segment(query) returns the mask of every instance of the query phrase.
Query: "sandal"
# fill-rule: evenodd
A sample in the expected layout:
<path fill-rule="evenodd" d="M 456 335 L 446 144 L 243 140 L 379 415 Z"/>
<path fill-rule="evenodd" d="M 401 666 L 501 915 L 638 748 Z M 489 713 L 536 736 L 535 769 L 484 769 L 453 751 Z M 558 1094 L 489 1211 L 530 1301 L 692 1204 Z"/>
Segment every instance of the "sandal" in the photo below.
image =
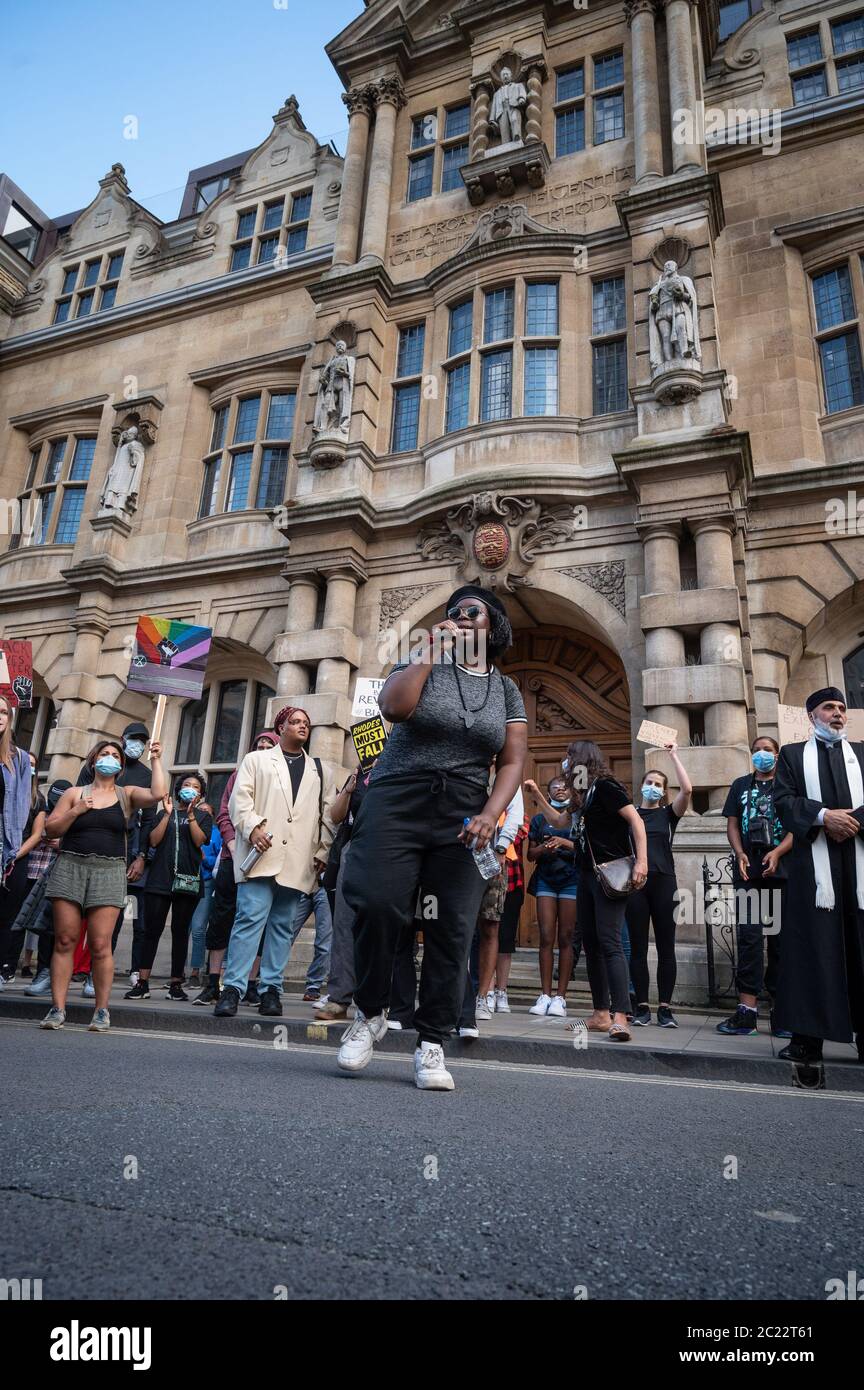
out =
<path fill-rule="evenodd" d="M 613 1024 L 608 1032 L 608 1036 L 611 1041 L 618 1042 L 625 1042 L 631 1040 L 631 1034 L 625 1026 L 618 1024 Z"/>

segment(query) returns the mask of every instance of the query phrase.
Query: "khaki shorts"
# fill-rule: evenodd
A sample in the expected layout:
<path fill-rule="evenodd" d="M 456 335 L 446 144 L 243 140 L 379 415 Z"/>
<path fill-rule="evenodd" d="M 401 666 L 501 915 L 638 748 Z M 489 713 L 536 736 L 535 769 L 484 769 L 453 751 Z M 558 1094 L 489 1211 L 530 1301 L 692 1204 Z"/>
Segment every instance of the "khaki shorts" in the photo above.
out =
<path fill-rule="evenodd" d="M 94 908 L 109 906 L 122 909 L 129 891 L 125 861 L 121 858 L 77 854 L 61 851 L 49 875 L 46 887 L 46 897 L 52 900 L 59 899 L 76 903 L 83 912 Z"/>
<path fill-rule="evenodd" d="M 480 920 L 488 920 L 497 921 L 501 918 L 506 898 L 508 878 L 507 868 L 505 863 L 498 877 L 490 880 L 483 897 L 478 916 Z"/>

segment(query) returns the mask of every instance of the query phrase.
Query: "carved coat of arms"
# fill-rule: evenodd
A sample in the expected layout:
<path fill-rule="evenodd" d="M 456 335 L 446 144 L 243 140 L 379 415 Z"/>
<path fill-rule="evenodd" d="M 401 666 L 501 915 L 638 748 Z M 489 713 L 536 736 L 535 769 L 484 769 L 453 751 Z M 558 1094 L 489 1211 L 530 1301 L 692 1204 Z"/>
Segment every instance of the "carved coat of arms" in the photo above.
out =
<path fill-rule="evenodd" d="M 528 573 L 538 554 L 571 538 L 576 530 L 579 508 L 565 504 L 545 507 L 532 498 L 481 492 L 446 512 L 444 519 L 425 527 L 418 539 L 418 547 L 425 560 L 457 562 L 460 575 L 468 582 L 481 581 L 487 588 L 509 590 L 530 583 Z"/>

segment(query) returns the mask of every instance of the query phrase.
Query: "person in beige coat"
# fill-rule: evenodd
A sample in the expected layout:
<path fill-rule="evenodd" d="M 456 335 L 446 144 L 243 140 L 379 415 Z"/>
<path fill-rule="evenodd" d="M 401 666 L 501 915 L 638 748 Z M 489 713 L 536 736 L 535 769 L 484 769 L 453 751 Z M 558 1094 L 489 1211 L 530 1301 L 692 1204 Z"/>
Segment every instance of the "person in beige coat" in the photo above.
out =
<path fill-rule="evenodd" d="M 248 753 L 240 765 L 228 811 L 236 832 L 233 860 L 238 889 L 236 915 L 226 956 L 223 993 L 214 1011 L 217 1017 L 234 1016 L 246 989 L 262 932 L 266 931 L 259 978 L 259 1013 L 269 1016 L 280 1016 L 282 980 L 292 940 L 295 911 L 302 894 L 314 892 L 319 873 L 323 870 L 334 834 L 329 811 L 338 793 L 335 768 L 309 757 L 304 748 L 311 730 L 309 717 L 304 710 L 289 706 L 280 711 L 273 724 L 280 741 L 274 748 Z M 252 849 L 262 851 L 257 861 L 244 873 L 240 867 Z"/>

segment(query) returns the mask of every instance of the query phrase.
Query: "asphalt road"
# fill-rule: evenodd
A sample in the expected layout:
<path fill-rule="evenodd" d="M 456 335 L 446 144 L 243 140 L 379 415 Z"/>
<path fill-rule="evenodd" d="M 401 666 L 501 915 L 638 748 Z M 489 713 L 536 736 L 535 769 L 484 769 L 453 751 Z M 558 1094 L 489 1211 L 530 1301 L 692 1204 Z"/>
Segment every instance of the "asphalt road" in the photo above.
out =
<path fill-rule="evenodd" d="M 233 1299 L 376 1298 L 571 1300 L 580 1285 L 589 1299 L 825 1299 L 825 1281 L 863 1268 L 864 1098 L 777 1088 L 578 1072 L 500 1063 L 454 1062 L 455 1093 L 417 1093 L 409 1058 L 377 1056 L 361 1078 L 337 1074 L 332 1050 L 202 1038 L 116 1032 L 102 1037 L 70 1026 L 56 1035 L 3 1019 L 0 1036 L 6 1082 L 0 1104 L 0 1277 L 42 1278 L 44 1299 Z"/>

